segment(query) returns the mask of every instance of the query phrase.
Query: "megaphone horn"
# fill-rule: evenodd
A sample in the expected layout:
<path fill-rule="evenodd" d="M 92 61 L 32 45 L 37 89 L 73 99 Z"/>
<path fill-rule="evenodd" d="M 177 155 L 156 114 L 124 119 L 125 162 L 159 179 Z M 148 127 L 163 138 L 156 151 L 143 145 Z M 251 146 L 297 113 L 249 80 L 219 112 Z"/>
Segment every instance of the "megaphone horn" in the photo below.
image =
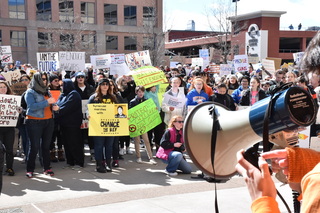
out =
<path fill-rule="evenodd" d="M 210 176 L 223 179 L 232 177 L 236 172 L 235 167 L 237 161 L 235 153 L 241 149 L 245 149 L 262 140 L 263 130 L 263 124 L 265 112 L 271 99 L 269 97 L 257 102 L 252 106 L 240 111 L 230 111 L 220 104 L 212 102 L 207 102 L 197 105 L 188 115 L 185 120 L 184 129 L 184 137 L 188 153 L 195 164 L 201 171 Z M 298 87 L 291 87 L 286 90 L 276 93 L 273 97 L 274 101 L 271 107 L 271 114 L 269 120 L 269 134 L 276 133 L 285 130 L 297 128 L 300 126 L 309 126 L 315 121 L 317 108 L 312 98 L 308 92 Z M 213 173 L 213 167 L 211 159 L 211 141 L 213 122 L 210 112 L 213 105 L 220 127 L 216 135 L 216 144 L 213 163 L 215 171 Z"/>

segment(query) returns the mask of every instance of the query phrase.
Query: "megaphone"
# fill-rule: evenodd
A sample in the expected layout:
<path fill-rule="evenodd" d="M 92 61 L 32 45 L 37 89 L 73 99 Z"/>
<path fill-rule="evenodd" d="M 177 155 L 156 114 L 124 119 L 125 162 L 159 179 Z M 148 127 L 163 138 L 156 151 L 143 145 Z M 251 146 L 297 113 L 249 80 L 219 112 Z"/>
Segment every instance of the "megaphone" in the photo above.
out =
<path fill-rule="evenodd" d="M 268 97 L 243 110 L 237 111 L 230 111 L 222 105 L 212 102 L 205 102 L 196 106 L 195 108 L 191 110 L 185 120 L 184 129 L 184 138 L 188 153 L 193 162 L 201 171 L 210 176 L 220 179 L 230 178 L 237 173 L 235 168 L 237 161 L 236 154 L 239 150 L 247 148 L 262 140 L 264 116 L 272 97 Z M 315 121 L 317 108 L 312 98 L 308 92 L 298 87 L 291 87 L 287 89 L 274 94 L 272 102 L 269 120 L 269 134 L 277 133 L 282 131 L 310 125 Z M 213 119 L 209 110 L 214 110 L 219 125 L 219 129 L 215 135 L 216 140 L 213 164 L 211 159 L 212 155 L 211 139 L 212 135 Z"/>

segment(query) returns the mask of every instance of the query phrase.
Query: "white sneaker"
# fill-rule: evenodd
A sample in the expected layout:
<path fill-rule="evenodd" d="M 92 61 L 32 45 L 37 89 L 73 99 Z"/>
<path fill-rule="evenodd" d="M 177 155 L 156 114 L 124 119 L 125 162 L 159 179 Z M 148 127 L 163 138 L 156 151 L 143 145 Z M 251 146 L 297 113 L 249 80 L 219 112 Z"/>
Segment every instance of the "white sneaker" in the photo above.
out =
<path fill-rule="evenodd" d="M 128 154 L 132 155 L 134 153 L 129 149 L 131 148 L 127 147 L 125 152 Z"/>
<path fill-rule="evenodd" d="M 138 163 L 142 163 L 142 159 L 141 158 L 137 158 L 136 161 Z"/>
<path fill-rule="evenodd" d="M 125 155 L 126 153 L 125 154 L 125 149 L 123 148 L 122 147 L 119 151 L 119 155 Z"/>
<path fill-rule="evenodd" d="M 158 164 L 157 163 L 154 159 L 150 159 L 149 162 L 150 163 L 154 165 Z"/>
<path fill-rule="evenodd" d="M 170 176 L 177 176 L 179 174 L 176 172 L 169 172 L 166 170 L 165 169 L 165 173 Z"/>

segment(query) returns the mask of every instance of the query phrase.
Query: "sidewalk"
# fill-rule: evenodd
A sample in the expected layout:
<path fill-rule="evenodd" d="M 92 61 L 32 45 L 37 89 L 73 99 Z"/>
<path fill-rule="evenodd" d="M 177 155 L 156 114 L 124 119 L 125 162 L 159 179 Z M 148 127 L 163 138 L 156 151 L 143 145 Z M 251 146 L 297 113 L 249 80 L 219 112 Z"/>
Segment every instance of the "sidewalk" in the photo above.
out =
<path fill-rule="evenodd" d="M 103 174 L 95 172 L 95 163 L 91 163 L 88 156 L 86 159 L 86 165 L 83 169 L 75 170 L 69 168 L 63 169 L 66 162 L 52 163 L 52 168 L 56 175 L 52 177 L 39 174 L 31 179 L 25 178 L 25 165 L 20 162 L 21 158 L 15 158 L 14 167 L 16 175 L 12 177 L 8 176 L 4 176 L 3 188 L 0 200 L 0 213 L 5 212 L 46 212 L 105 212 L 106 210 L 110 212 L 138 212 L 142 213 L 147 212 L 192 212 L 199 211 L 203 213 L 210 212 L 214 212 L 214 192 L 215 184 L 207 182 L 201 179 L 190 178 L 201 172 L 192 164 L 195 173 L 190 175 L 180 174 L 175 177 L 169 177 L 164 173 L 165 165 L 157 158 L 158 165 L 152 165 L 147 163 L 139 164 L 135 162 L 135 155 L 124 155 L 125 160 L 120 160 L 120 168 L 113 168 L 113 172 Z M 218 192 L 218 197 L 220 212 L 250 212 L 250 206 L 251 202 L 250 197 L 244 182 L 241 177 L 236 176 L 227 182 L 217 184 Z M 291 192 L 288 186 L 279 188 L 291 207 L 292 205 Z M 144 150 L 142 153 L 142 160 L 147 160 Z M 38 163 L 36 171 L 40 173 L 42 171 Z M 283 207 L 281 211 L 285 212 Z"/>

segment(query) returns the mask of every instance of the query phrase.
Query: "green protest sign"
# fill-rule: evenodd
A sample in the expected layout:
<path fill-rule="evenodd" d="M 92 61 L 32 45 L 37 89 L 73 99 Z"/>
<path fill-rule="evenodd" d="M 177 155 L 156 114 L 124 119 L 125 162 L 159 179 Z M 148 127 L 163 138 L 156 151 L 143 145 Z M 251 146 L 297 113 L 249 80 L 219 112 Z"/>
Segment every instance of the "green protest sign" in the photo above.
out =
<path fill-rule="evenodd" d="M 158 68 L 151 66 L 143 66 L 145 67 L 138 68 L 131 72 L 136 84 L 136 85 L 140 85 L 146 87 L 144 88 L 148 88 L 162 83 L 168 82 L 167 81 L 166 77 L 163 71 L 158 69 Z"/>
<path fill-rule="evenodd" d="M 129 110 L 129 129 L 130 137 L 135 137 L 143 134 L 147 132 L 155 127 L 161 123 L 161 118 L 159 113 L 153 100 L 149 99 L 145 101 L 134 107 L 130 109 Z"/>

